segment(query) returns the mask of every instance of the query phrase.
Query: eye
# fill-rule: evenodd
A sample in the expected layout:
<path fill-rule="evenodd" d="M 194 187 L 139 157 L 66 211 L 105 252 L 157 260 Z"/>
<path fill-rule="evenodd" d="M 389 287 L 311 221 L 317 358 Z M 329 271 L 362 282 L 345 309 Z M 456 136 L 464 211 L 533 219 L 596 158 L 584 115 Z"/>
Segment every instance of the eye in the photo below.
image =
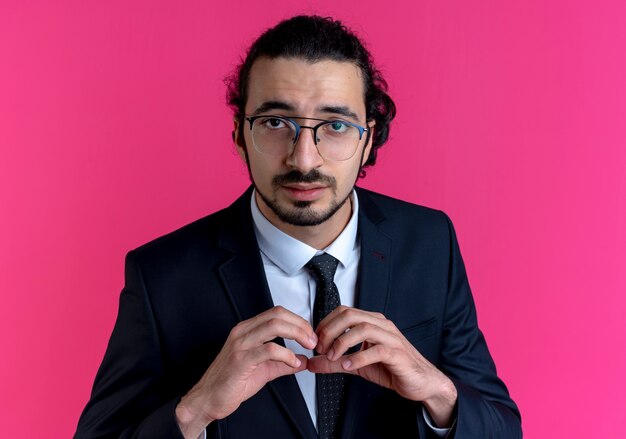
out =
<path fill-rule="evenodd" d="M 341 121 L 332 121 L 327 124 L 326 127 L 328 131 L 334 134 L 341 134 L 345 132 L 349 129 L 350 126 L 345 123 Z"/>
<path fill-rule="evenodd" d="M 286 127 L 286 123 L 283 119 L 274 117 L 267 117 L 269 118 L 265 118 L 260 121 L 262 125 L 270 129 L 277 129 Z"/>

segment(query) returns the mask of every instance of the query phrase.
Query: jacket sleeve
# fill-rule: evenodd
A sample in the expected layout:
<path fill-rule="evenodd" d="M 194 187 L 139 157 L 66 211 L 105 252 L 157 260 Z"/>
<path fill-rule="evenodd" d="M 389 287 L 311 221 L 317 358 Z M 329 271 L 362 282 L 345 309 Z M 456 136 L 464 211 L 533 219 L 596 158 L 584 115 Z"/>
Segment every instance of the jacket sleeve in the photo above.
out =
<path fill-rule="evenodd" d="M 511 399 L 504 383 L 498 378 L 494 362 L 488 350 L 485 339 L 478 327 L 476 311 L 463 261 L 460 252 L 455 232 L 451 222 L 446 215 L 449 232 L 450 255 L 448 271 L 448 287 L 442 338 L 442 346 L 438 366 L 455 384 L 458 394 L 455 425 L 449 436 L 457 439 L 474 438 L 502 438 L 513 439 L 522 437 L 521 422 L 519 410 Z M 420 424 L 420 430 L 428 437 L 433 437 L 427 426 Z"/>
<path fill-rule="evenodd" d="M 96 376 L 90 399 L 79 420 L 75 439 L 108 438 L 163 438 L 182 439 L 183 437 L 175 419 L 175 408 L 181 395 L 168 395 L 166 390 L 164 368 L 161 354 L 158 330 L 139 265 L 132 250 L 126 255 L 125 272 L 125 286 L 120 297 L 118 316 L 102 363 Z"/>

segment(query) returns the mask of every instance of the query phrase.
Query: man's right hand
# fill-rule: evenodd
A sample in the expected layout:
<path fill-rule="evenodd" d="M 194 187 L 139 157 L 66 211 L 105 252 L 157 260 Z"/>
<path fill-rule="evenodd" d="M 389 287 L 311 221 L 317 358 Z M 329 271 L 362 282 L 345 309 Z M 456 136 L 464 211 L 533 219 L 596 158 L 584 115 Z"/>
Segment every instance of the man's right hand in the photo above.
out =
<path fill-rule="evenodd" d="M 200 380 L 181 400 L 176 409 L 176 419 L 186 439 L 196 439 L 212 421 L 224 418 L 236 410 L 240 404 L 258 392 L 266 383 L 284 375 L 294 374 L 307 368 L 307 356 L 297 355 L 288 349 L 271 341 L 278 337 L 295 340 L 306 349 L 314 349 L 317 343 L 317 337 L 310 324 L 302 318 L 279 305 L 237 325 L 232 329 L 221 351 Z"/>

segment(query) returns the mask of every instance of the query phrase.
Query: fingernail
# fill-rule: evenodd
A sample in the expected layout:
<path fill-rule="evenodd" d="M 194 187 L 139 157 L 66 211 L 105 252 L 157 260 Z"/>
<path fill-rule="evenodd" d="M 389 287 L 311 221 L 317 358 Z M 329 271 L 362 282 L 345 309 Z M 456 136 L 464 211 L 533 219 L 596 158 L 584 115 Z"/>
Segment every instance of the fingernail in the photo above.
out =
<path fill-rule="evenodd" d="M 343 368 L 347 370 L 348 369 L 349 369 L 352 364 L 353 363 L 349 360 L 345 360 L 342 364 Z"/>
<path fill-rule="evenodd" d="M 297 358 L 296 359 L 296 364 L 295 366 L 296 368 L 300 366 L 301 364 L 301 360 Z"/>
<path fill-rule="evenodd" d="M 334 349 L 332 348 L 328 351 L 327 356 L 327 358 L 332 361 L 333 359 L 334 353 Z"/>
<path fill-rule="evenodd" d="M 313 348 L 314 347 L 316 346 L 318 341 L 316 336 L 312 336 L 308 338 Z"/>

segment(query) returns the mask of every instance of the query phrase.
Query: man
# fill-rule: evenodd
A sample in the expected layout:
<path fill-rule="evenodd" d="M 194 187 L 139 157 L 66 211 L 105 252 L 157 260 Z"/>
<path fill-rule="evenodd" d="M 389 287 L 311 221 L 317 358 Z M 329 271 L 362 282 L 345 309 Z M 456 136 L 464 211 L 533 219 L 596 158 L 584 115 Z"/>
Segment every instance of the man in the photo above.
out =
<path fill-rule="evenodd" d="M 119 315 L 90 400 L 80 420 L 76 437 L 355 438 L 437 437 L 510 438 L 521 436 L 519 412 L 499 378 L 476 320 L 475 309 L 452 225 L 444 213 L 398 201 L 354 186 L 364 167 L 375 164 L 377 150 L 385 143 L 395 111 L 384 82 L 358 38 L 335 20 L 299 15 L 265 32 L 252 46 L 229 86 L 229 101 L 235 112 L 233 137 L 241 157 L 247 165 L 253 186 L 229 207 L 128 253 L 126 263 L 126 283 L 120 299 Z"/>

